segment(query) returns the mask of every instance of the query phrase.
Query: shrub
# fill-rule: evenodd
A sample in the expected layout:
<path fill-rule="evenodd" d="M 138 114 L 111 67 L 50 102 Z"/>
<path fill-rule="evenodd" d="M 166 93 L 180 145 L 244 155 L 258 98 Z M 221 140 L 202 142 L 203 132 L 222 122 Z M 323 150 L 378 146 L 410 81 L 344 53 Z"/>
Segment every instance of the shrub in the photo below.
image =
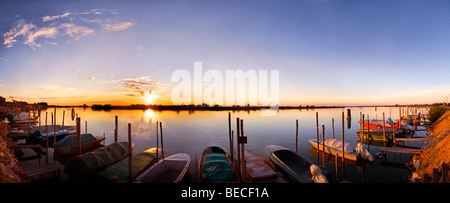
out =
<path fill-rule="evenodd" d="M 438 119 L 445 113 L 447 109 L 444 107 L 436 103 L 432 105 L 429 111 L 429 119 L 431 123 L 433 123 Z"/>

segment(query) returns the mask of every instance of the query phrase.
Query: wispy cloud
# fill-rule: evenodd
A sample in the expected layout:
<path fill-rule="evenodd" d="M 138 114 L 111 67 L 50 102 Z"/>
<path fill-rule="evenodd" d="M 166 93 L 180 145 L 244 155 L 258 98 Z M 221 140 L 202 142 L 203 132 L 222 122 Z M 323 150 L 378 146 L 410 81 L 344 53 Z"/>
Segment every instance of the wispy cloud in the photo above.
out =
<path fill-rule="evenodd" d="M 130 22 L 120 22 L 118 23 L 112 24 L 108 24 L 104 25 L 104 29 L 112 31 L 122 31 L 127 29 L 134 25 L 136 23 Z"/>
<path fill-rule="evenodd" d="M 95 80 L 97 78 L 95 77 L 91 77 L 87 79 L 90 81 Z"/>
<path fill-rule="evenodd" d="M 36 24 L 24 19 L 18 19 L 10 30 L 3 34 L 3 44 L 6 48 L 10 48 L 17 44 L 22 44 L 30 46 L 35 51 L 37 47 L 41 47 L 41 43 L 51 44 L 56 46 L 59 44 L 53 40 L 48 41 L 46 40 L 56 38 L 59 36 L 69 36 L 74 39 L 78 40 L 87 36 L 95 35 L 97 29 L 101 29 L 111 31 L 122 31 L 126 30 L 135 24 L 134 22 L 122 22 L 111 24 L 106 24 L 103 22 L 119 22 L 114 16 L 117 16 L 117 12 L 107 11 L 103 9 L 91 9 L 93 10 L 82 12 L 65 12 L 61 15 L 45 16 L 41 18 L 44 23 Z M 101 19 L 103 12 L 109 13 L 106 18 Z M 80 16 L 76 17 L 78 15 L 83 15 L 84 17 Z"/>
<path fill-rule="evenodd" d="M 58 30 L 54 27 L 43 27 L 45 28 L 40 28 L 35 30 L 28 33 L 26 37 L 26 41 L 24 43 L 34 48 L 37 47 L 41 47 L 41 45 L 36 43 L 36 39 L 41 38 L 54 38 L 58 34 Z"/>
<path fill-rule="evenodd" d="M 50 16 L 46 16 L 42 17 L 42 19 L 44 22 L 48 21 L 52 21 L 56 19 L 66 17 L 73 14 L 73 13 L 72 13 L 69 12 L 65 13 L 61 15 Z"/>
<path fill-rule="evenodd" d="M 146 93 L 150 93 L 155 90 L 159 86 L 157 81 L 153 79 L 152 80 L 150 76 L 144 76 L 142 77 L 121 79 L 108 81 L 104 81 L 101 83 L 111 83 L 116 85 L 122 88 L 124 88 L 130 91 L 132 92 L 127 94 L 129 97 L 133 92 L 133 96 L 137 96 L 136 94 L 142 95 L 142 97 Z"/>
<path fill-rule="evenodd" d="M 88 27 L 82 26 L 78 26 L 74 24 L 63 24 L 62 27 L 64 27 L 66 31 L 65 34 L 77 40 L 78 40 L 83 37 L 89 36 L 90 35 L 94 35 L 94 30 Z"/>

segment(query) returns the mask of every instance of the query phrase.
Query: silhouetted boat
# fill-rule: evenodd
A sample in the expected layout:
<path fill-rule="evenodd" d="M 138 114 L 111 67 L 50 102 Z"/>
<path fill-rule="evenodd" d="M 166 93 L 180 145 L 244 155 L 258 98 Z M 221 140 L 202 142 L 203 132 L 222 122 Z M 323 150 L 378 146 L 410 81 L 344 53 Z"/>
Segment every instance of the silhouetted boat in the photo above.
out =
<path fill-rule="evenodd" d="M 160 160 L 155 164 L 149 168 L 145 170 L 136 178 L 134 182 L 141 183 L 178 183 L 182 180 L 186 173 L 189 168 L 191 161 L 191 159 L 189 155 L 185 153 L 179 153 L 170 156 L 166 158 Z"/>
<path fill-rule="evenodd" d="M 313 164 L 309 160 L 305 158 L 286 148 L 280 146 L 274 145 L 268 145 L 264 148 L 266 153 L 272 162 L 278 166 L 283 172 L 289 176 L 289 178 L 296 182 L 303 183 L 313 183 L 312 176 L 310 170 L 310 166 Z"/>
<path fill-rule="evenodd" d="M 55 152 L 61 155 L 66 156 L 70 155 L 76 152 L 77 152 L 78 148 L 77 136 L 75 135 L 70 135 L 65 137 L 59 141 L 53 144 L 54 149 L 55 147 Z M 94 136 L 91 134 L 81 134 L 81 150 L 85 150 L 93 147 L 99 145 L 99 143 L 105 139 L 104 137 Z"/>

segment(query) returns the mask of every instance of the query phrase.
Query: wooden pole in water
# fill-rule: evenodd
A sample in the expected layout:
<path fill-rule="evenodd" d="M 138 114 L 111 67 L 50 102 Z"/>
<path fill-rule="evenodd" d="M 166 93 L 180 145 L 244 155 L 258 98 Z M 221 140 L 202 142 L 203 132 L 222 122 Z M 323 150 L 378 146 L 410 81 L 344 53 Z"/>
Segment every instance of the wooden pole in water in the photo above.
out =
<path fill-rule="evenodd" d="M 242 159 L 241 170 L 242 180 L 245 184 L 246 180 L 246 170 L 245 153 L 245 142 L 243 142 L 244 136 L 243 123 L 243 119 L 240 120 L 241 124 L 240 126 L 241 128 L 241 134 L 240 134 L 242 139 L 241 140 L 242 149 L 241 150 L 242 155 L 241 161 Z"/>
<path fill-rule="evenodd" d="M 335 138 L 335 134 L 334 123 L 334 118 L 332 118 L 332 138 L 334 139 Z"/>
<path fill-rule="evenodd" d="M 317 162 L 318 166 L 320 162 L 319 147 L 319 131 L 318 116 L 318 112 L 316 112 L 316 132 L 317 148 Z"/>
<path fill-rule="evenodd" d="M 338 165 L 339 167 L 338 160 L 338 153 L 336 153 L 335 156 L 335 176 L 337 183 L 339 179 L 338 177 L 339 175 Z"/>
<path fill-rule="evenodd" d="M 365 116 L 366 115 L 362 114 L 362 123 L 363 127 L 362 134 L 362 142 L 364 143 L 365 129 Z"/>
<path fill-rule="evenodd" d="M 65 114 L 65 110 L 63 110 L 63 114 L 62 123 L 62 128 L 60 129 L 64 130 L 64 126 Z"/>
<path fill-rule="evenodd" d="M 322 160 L 323 168 L 326 168 L 325 159 L 325 128 L 323 124 L 322 127 Z"/>
<path fill-rule="evenodd" d="M 239 170 L 241 161 L 240 154 L 240 146 L 239 142 L 240 136 L 240 119 L 238 118 L 236 118 L 236 124 L 237 130 L 236 128 L 237 135 L 236 133 L 237 140 L 236 138 L 237 144 L 237 163 L 236 161 L 237 165 L 236 168 L 238 168 Z"/>
<path fill-rule="evenodd" d="M 80 125 L 81 121 L 81 118 L 77 117 L 79 118 L 76 118 L 76 129 L 77 143 L 78 155 L 81 155 L 81 123 Z"/>
<path fill-rule="evenodd" d="M 367 138 L 365 141 L 369 142 L 370 141 L 369 137 L 370 139 L 370 122 L 369 115 L 367 115 L 367 119 L 368 119 L 367 123 L 368 127 Z"/>
<path fill-rule="evenodd" d="M 161 142 L 162 155 L 162 159 L 164 159 L 164 154 L 163 139 L 163 135 L 162 126 L 162 122 L 159 122 L 160 126 Z"/>
<path fill-rule="evenodd" d="M 114 142 L 117 143 L 118 139 L 118 117 L 116 114 L 115 119 L 115 123 L 114 138 Z"/>
<path fill-rule="evenodd" d="M 387 145 L 386 144 L 386 138 L 385 123 L 385 114 L 383 111 L 383 146 Z"/>
<path fill-rule="evenodd" d="M 87 121 L 85 121 L 85 134 L 87 134 Z"/>
<path fill-rule="evenodd" d="M 46 132 L 47 134 L 46 145 L 47 143 L 46 148 L 46 163 L 48 163 L 48 149 L 49 145 L 48 128 L 47 120 L 48 112 L 46 112 L 45 120 Z"/>
<path fill-rule="evenodd" d="M 131 123 L 128 123 L 128 151 L 129 149 L 128 156 L 128 163 L 129 181 L 131 181 L 132 177 L 132 148 L 131 131 Z"/>
<path fill-rule="evenodd" d="M 56 107 L 54 110 L 54 143 L 56 143 Z"/>
<path fill-rule="evenodd" d="M 156 144 L 157 142 L 156 147 L 157 147 L 156 156 L 158 159 L 159 155 L 158 157 L 159 149 L 159 138 L 158 125 L 158 121 L 156 121 Z"/>
<path fill-rule="evenodd" d="M 296 129 L 295 144 L 295 151 L 297 154 L 298 150 L 298 119 L 296 119 Z"/>
<path fill-rule="evenodd" d="M 344 146 L 345 148 L 344 135 L 344 112 L 342 112 L 342 160 L 343 166 L 344 168 L 345 153 L 344 153 L 345 151 Z"/>
<path fill-rule="evenodd" d="M 228 124 L 229 134 L 229 138 L 230 150 L 231 160 L 234 160 L 233 144 L 232 140 L 231 127 L 231 114 L 229 111 L 228 116 Z"/>

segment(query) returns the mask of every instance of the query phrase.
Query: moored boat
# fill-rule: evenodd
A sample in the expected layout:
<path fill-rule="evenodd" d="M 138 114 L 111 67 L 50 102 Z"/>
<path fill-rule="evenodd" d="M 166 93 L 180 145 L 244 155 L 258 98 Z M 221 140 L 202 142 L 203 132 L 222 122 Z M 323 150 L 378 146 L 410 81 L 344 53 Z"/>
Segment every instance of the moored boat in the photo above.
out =
<path fill-rule="evenodd" d="M 182 180 L 189 168 L 191 161 L 189 154 L 183 153 L 178 153 L 165 158 L 160 160 L 149 168 L 143 171 L 140 175 L 135 178 L 134 182 L 139 183 L 178 183 Z"/>
<path fill-rule="evenodd" d="M 344 153 L 342 150 L 342 141 L 334 139 L 329 139 L 325 140 L 325 153 L 331 154 L 334 155 L 338 154 L 338 156 L 342 158 L 344 154 L 344 158 L 348 160 L 355 161 L 357 160 L 358 155 L 354 150 L 350 143 L 344 142 Z M 320 142 L 318 147 L 316 139 L 310 139 L 309 141 L 312 146 L 320 151 L 324 151 L 323 146 L 321 142 Z"/>
<path fill-rule="evenodd" d="M 200 177 L 200 182 L 205 183 L 235 183 L 240 182 L 239 178 L 236 171 L 233 166 L 230 158 L 226 152 L 221 147 L 215 146 L 209 146 L 203 151 L 199 161 L 198 174 L 199 179 Z"/>
<path fill-rule="evenodd" d="M 78 150 L 77 136 L 75 135 L 70 135 L 65 137 L 59 141 L 53 144 L 56 153 L 61 154 L 59 155 L 67 156 L 72 154 Z M 94 136 L 91 134 L 81 134 L 81 150 L 85 150 L 93 147 L 98 145 L 99 143 L 105 139 L 104 137 Z"/>
<path fill-rule="evenodd" d="M 95 178 L 95 174 L 101 170 L 129 156 L 129 142 L 118 142 L 116 143 L 112 143 L 108 146 L 102 147 L 82 155 L 71 158 L 65 165 L 64 170 L 65 173 L 69 174 L 69 180 L 77 181 L 85 181 L 90 182 Z M 134 147 L 134 144 L 131 144 L 131 151 Z"/>
<path fill-rule="evenodd" d="M 312 163 L 307 159 L 284 147 L 279 146 L 275 145 L 268 145 L 264 148 L 266 153 L 272 162 L 286 174 L 290 177 L 289 178 L 295 182 L 304 183 L 313 183 L 312 175 L 310 171 L 310 166 L 311 168 Z"/>
<path fill-rule="evenodd" d="M 105 168 L 96 174 L 98 182 L 121 183 L 126 183 L 131 181 L 141 173 L 145 169 L 152 166 L 160 159 L 162 152 L 161 148 L 151 148 L 146 150 L 135 153 L 131 155 L 131 180 L 130 177 L 130 157 L 125 155 L 125 158 Z"/>
<path fill-rule="evenodd" d="M 344 159 L 353 160 L 351 161 L 356 161 L 361 158 L 366 160 L 373 161 L 373 158 L 369 152 L 365 149 L 364 148 L 361 143 L 358 143 L 358 144 L 355 149 L 351 144 L 346 142 L 342 143 L 342 141 L 331 138 L 333 139 L 329 139 L 325 140 L 324 145 L 320 141 L 318 146 L 317 141 L 316 139 L 310 139 L 309 141 L 313 147 L 319 150 L 329 154 L 334 155 L 338 154 L 338 157 L 344 157 Z M 344 145 L 344 151 L 342 151 L 342 145 Z"/>

